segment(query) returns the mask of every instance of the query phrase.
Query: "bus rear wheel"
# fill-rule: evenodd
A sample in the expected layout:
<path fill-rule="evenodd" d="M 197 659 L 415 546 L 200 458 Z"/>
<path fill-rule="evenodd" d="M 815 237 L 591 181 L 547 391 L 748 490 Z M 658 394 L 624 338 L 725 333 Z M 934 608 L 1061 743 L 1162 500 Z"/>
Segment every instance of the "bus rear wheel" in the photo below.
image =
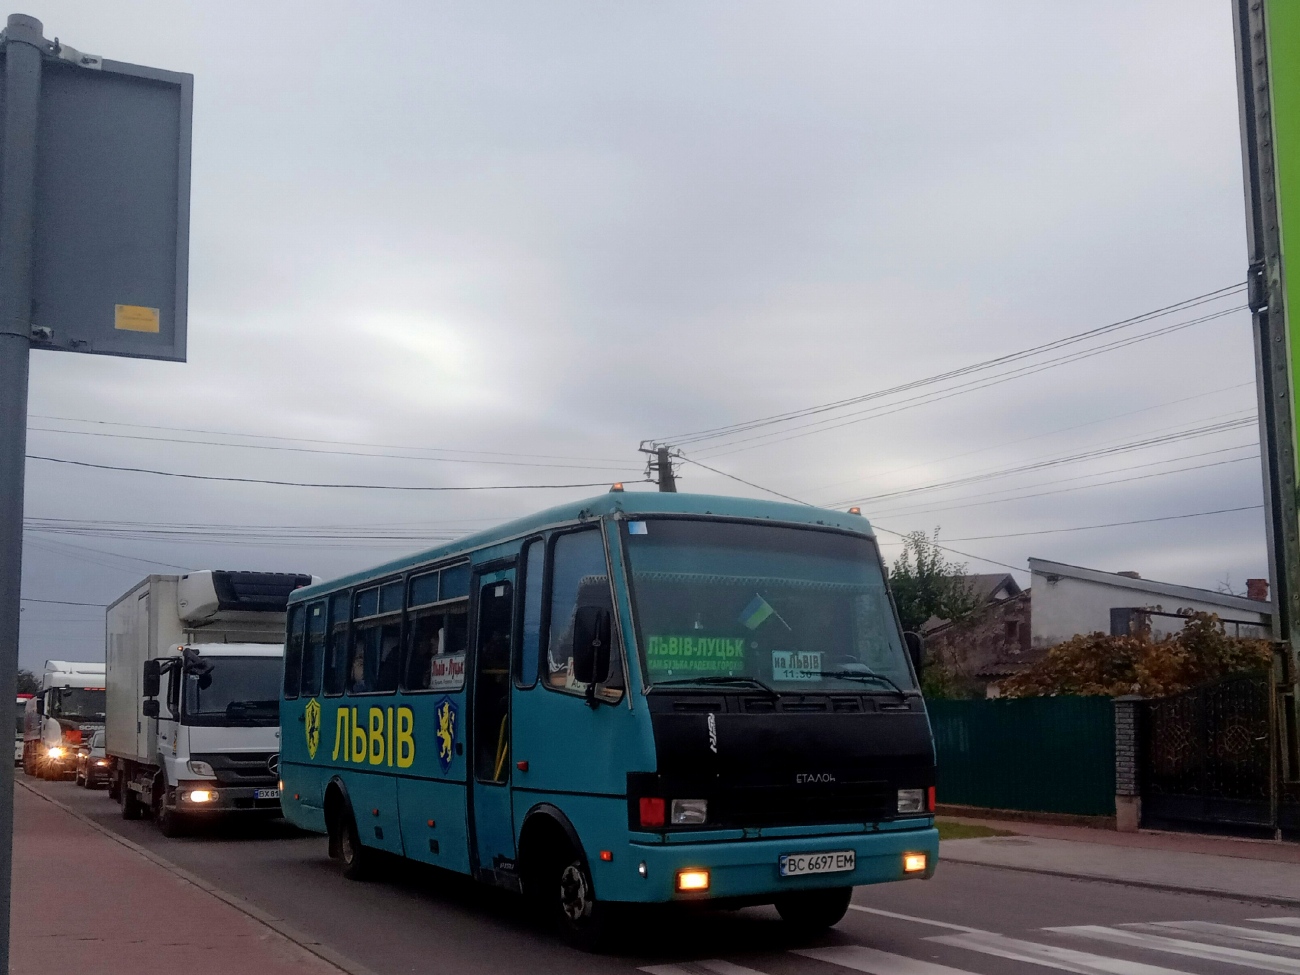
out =
<path fill-rule="evenodd" d="M 852 887 L 835 888 L 794 892 L 777 897 L 774 905 L 784 922 L 801 936 L 819 933 L 837 924 L 846 915 L 851 899 Z"/>

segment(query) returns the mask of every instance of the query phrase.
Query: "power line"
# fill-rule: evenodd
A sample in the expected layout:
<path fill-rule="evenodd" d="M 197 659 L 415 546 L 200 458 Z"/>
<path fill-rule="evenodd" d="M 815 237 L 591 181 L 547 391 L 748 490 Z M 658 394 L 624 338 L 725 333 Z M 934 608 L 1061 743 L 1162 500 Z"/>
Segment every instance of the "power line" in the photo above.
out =
<path fill-rule="evenodd" d="M 820 433 L 918 408 L 1036 374 L 1061 365 L 1069 364 L 1166 335 L 1247 309 L 1245 305 L 1231 308 L 1097 347 L 1021 367 L 989 378 L 976 379 L 945 390 L 923 393 L 898 402 L 875 407 L 838 417 L 832 417 L 795 427 L 792 431 L 776 431 L 710 445 L 704 449 L 712 450 L 711 457 L 722 456 Z"/>
<path fill-rule="evenodd" d="M 674 455 L 682 460 L 754 488 L 801 505 L 812 506 L 806 502 L 702 463 L 677 451 Z M 954 549 L 936 542 L 936 547 L 960 556 L 1018 571 L 1027 571 L 1027 566 L 1015 566 L 995 560 Z M 906 538 L 908 533 L 902 533 L 886 528 L 871 519 L 870 524 L 872 528 L 900 538 Z"/>
<path fill-rule="evenodd" d="M 226 447 L 240 449 L 289 452 L 329 456 L 423 461 L 427 462 L 522 467 L 608 471 L 623 474 L 635 474 L 632 468 L 624 464 L 617 467 L 599 464 L 546 463 L 535 461 L 492 460 L 476 458 L 432 457 L 418 455 L 335 450 L 267 444 L 242 444 L 203 440 L 114 433 L 102 431 L 63 430 L 45 427 L 30 427 L 28 431 L 68 435 L 111 438 L 151 442 Z"/>
<path fill-rule="evenodd" d="M 101 608 L 106 608 L 107 604 L 102 604 L 62 600 L 45 599 L 29 597 L 21 597 L 22 601 L 33 603 L 72 606 L 77 606 Z"/>
<path fill-rule="evenodd" d="M 955 541 L 984 540 L 1012 538 L 1092 530 L 1196 518 L 1248 511 L 1260 510 L 1264 507 L 1261 503 L 1254 505 L 1208 511 L 1157 517 L 1110 523 L 1033 531 L 981 536 L 973 536 L 955 539 Z"/>
<path fill-rule="evenodd" d="M 608 481 L 560 484 L 486 485 L 452 486 L 398 485 L 386 485 L 304 482 L 238 477 L 194 474 L 125 466 L 101 464 L 62 458 L 27 454 L 26 459 L 96 469 L 145 474 L 193 480 L 295 487 L 416 492 L 441 492 L 509 490 L 569 489 L 607 486 Z"/>
<path fill-rule="evenodd" d="M 594 463 L 625 463 L 621 459 L 572 457 L 556 455 L 474 450 L 456 448 L 422 447 L 409 445 L 376 444 L 365 442 L 295 437 L 275 435 L 133 423 L 36 414 L 30 414 L 30 418 L 59 422 L 67 422 L 93 425 L 219 436 L 355 447 L 369 447 L 377 449 L 408 450 L 472 455 L 577 461 L 590 461 Z"/>
<path fill-rule="evenodd" d="M 1116 322 L 1045 343 L 889 388 L 756 419 L 670 436 L 654 442 L 680 445 L 728 436 L 765 426 L 848 407 L 860 403 L 984 370 L 1073 344 L 1225 297 L 1245 287 L 1245 283 L 1241 282 Z"/>

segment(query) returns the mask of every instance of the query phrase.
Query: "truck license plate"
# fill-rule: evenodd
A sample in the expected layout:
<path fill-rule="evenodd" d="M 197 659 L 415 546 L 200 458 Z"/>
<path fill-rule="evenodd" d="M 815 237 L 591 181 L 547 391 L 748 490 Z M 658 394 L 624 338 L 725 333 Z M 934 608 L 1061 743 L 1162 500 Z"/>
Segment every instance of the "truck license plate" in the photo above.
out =
<path fill-rule="evenodd" d="M 281 791 L 278 789 L 256 789 L 254 795 L 254 799 L 281 799 Z"/>
<path fill-rule="evenodd" d="M 855 870 L 855 851 L 851 850 L 785 855 L 779 856 L 779 872 L 783 877 L 845 872 Z"/>

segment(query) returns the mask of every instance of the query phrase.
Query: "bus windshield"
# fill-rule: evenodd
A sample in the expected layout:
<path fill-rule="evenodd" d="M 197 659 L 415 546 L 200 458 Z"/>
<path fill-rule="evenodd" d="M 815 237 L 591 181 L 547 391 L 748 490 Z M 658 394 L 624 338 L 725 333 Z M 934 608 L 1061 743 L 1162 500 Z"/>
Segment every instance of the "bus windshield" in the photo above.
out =
<path fill-rule="evenodd" d="M 64 687 L 58 689 L 53 704 L 53 716 L 94 721 L 103 721 L 105 717 L 105 688 L 86 688 Z"/>
<path fill-rule="evenodd" d="M 279 689 L 282 661 L 280 657 L 233 657 L 205 657 L 205 662 L 211 664 L 211 669 L 204 673 L 189 673 L 185 674 L 184 722 L 193 725 L 247 725 L 266 726 L 279 724 Z"/>
<path fill-rule="evenodd" d="M 714 521 L 663 518 L 628 522 L 626 535 L 642 660 L 648 684 L 753 686 L 788 693 L 832 690 L 895 693 L 915 687 L 888 595 L 874 542 L 863 537 L 818 530 Z"/>

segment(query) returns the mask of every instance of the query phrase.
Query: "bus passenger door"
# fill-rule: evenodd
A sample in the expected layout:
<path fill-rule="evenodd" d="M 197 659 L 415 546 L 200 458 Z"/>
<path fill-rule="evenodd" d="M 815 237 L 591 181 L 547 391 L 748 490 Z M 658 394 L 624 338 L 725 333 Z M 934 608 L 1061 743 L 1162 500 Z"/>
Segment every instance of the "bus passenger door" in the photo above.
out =
<path fill-rule="evenodd" d="M 512 887 L 517 883 L 514 871 L 515 847 L 510 783 L 514 760 L 511 747 L 510 706 L 511 689 L 510 670 L 514 632 L 515 568 L 510 568 L 476 575 L 476 616 L 473 627 L 474 657 L 472 720 L 472 845 L 480 878 Z"/>

